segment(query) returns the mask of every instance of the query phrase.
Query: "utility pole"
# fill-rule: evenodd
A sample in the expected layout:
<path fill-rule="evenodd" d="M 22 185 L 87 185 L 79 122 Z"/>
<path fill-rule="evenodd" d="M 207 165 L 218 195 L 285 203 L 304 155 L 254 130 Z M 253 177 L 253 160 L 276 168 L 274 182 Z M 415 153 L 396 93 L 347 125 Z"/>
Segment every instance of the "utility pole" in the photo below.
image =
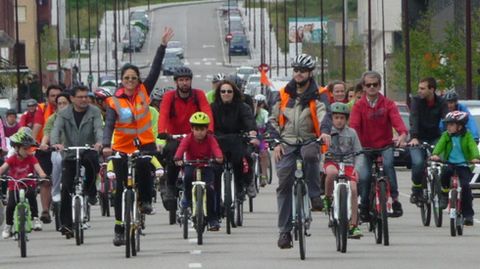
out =
<path fill-rule="evenodd" d="M 372 69 L 372 19 L 371 4 L 371 0 L 368 0 L 368 70 L 371 71 Z"/>
<path fill-rule="evenodd" d="M 105 27 L 104 26 L 105 35 L 104 33 L 105 39 L 105 63 L 104 61 L 105 66 L 104 70 L 105 76 L 108 72 L 108 53 L 109 55 L 108 47 L 108 43 L 109 37 L 108 32 L 107 21 L 107 0 L 104 0 L 104 5 L 105 15 L 104 19 Z"/>
<path fill-rule="evenodd" d="M 99 40 L 99 28 L 96 28 L 96 40 L 97 58 L 97 87 L 100 76 L 100 52 L 99 45 L 100 47 Z M 100 27 L 99 18 L 99 1 L 96 1 L 96 21 L 97 27 Z M 105 34 L 106 36 L 106 33 Z"/>
<path fill-rule="evenodd" d="M 287 35 L 289 30 L 288 25 L 287 5 L 287 0 L 284 0 L 284 45 L 285 49 L 284 58 L 284 62 L 285 76 L 287 76 L 287 60 L 288 42 L 288 37 Z"/>
<path fill-rule="evenodd" d="M 20 50 L 19 45 L 20 47 L 19 40 L 19 32 L 18 11 L 18 0 L 15 0 L 15 37 L 16 35 L 15 52 L 16 71 L 17 87 L 17 112 L 21 114 L 21 101 L 20 90 L 21 86 L 20 81 L 20 71 L 19 60 Z"/>
<path fill-rule="evenodd" d="M 321 85 L 324 86 L 325 86 L 325 76 L 324 63 L 325 65 L 324 58 L 325 60 L 324 51 L 324 32 L 323 23 L 324 19 L 323 8 L 323 0 L 320 0 L 320 8 L 321 26 Z"/>
<path fill-rule="evenodd" d="M 276 34 L 278 38 L 279 36 L 279 23 L 278 19 L 279 15 L 278 8 L 278 0 L 275 0 L 275 7 L 276 25 Z M 277 37 L 276 50 L 276 63 L 277 69 L 276 67 L 277 73 L 277 78 L 279 75 L 279 52 L 278 39 Z"/>
<path fill-rule="evenodd" d="M 117 0 L 113 0 L 114 6 L 113 5 L 114 10 L 113 15 L 114 13 L 114 19 L 113 17 L 114 23 L 114 40 L 115 38 L 114 47 L 114 54 L 115 72 L 115 84 L 118 89 L 118 66 L 117 47 Z"/>
<path fill-rule="evenodd" d="M 91 16 L 89 15 L 87 20 L 88 26 L 88 38 L 87 43 L 89 54 L 88 62 L 89 66 L 89 72 L 87 77 L 87 81 L 88 85 L 90 91 L 92 91 L 92 84 L 93 80 L 92 71 L 92 67 L 91 48 L 91 20 Z M 87 0 L 87 10 L 88 14 L 92 14 L 89 12 L 91 11 L 90 6 L 90 0 Z"/>
<path fill-rule="evenodd" d="M 61 57 L 60 38 L 60 18 L 59 14 L 60 10 L 59 4 L 60 0 L 57 0 L 56 5 L 56 14 L 57 26 L 56 30 L 57 42 L 57 73 L 58 77 L 57 80 L 59 84 L 62 82 L 61 71 Z"/>
<path fill-rule="evenodd" d="M 298 33 L 298 0 L 295 0 L 295 55 L 298 56 L 298 36 L 299 38 Z"/>
<path fill-rule="evenodd" d="M 472 71 L 472 30 L 471 26 L 472 26 L 471 18 L 472 14 L 471 9 L 471 0 L 466 0 L 466 10 L 465 8 L 466 13 L 465 20 L 466 50 L 466 96 L 469 101 L 473 98 L 473 94 Z"/>
<path fill-rule="evenodd" d="M 342 81 L 346 81 L 346 36 L 346 32 L 345 34 L 346 28 L 345 29 L 346 25 L 346 0 L 343 0 L 342 17 Z"/>
<path fill-rule="evenodd" d="M 410 0 L 403 0 L 403 12 L 404 18 L 403 16 L 404 29 L 405 51 L 406 73 L 405 71 L 406 79 L 406 101 L 408 106 L 410 106 L 411 83 L 410 80 L 411 80 L 410 57 L 410 44 L 409 13 L 409 8 L 408 1 Z"/>
<path fill-rule="evenodd" d="M 78 58 L 78 81 L 81 85 L 81 70 L 82 72 L 81 63 L 81 53 L 80 38 L 80 34 L 79 15 L 79 0 L 76 0 L 76 16 L 77 28 L 77 32 Z"/>

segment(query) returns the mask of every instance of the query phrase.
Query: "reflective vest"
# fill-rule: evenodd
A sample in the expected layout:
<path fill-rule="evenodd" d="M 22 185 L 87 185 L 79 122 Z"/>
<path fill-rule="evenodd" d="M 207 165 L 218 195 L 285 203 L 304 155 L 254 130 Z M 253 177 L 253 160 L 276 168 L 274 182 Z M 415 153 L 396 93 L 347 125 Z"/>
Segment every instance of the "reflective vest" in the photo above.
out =
<path fill-rule="evenodd" d="M 290 96 L 285 90 L 283 87 L 280 91 L 280 112 L 278 120 L 279 125 L 282 129 L 285 126 L 286 118 L 283 113 L 288 103 Z M 309 107 L 312 121 L 314 129 L 314 131 L 317 137 L 321 136 L 320 128 L 317 116 L 316 109 L 316 103 L 314 99 L 313 99 L 309 101 Z"/>
<path fill-rule="evenodd" d="M 112 142 L 112 149 L 124 153 L 130 154 L 137 150 L 134 144 L 134 139 L 138 137 L 141 145 L 155 143 L 155 140 L 152 129 L 151 115 L 149 109 L 150 100 L 144 85 L 140 83 L 140 89 L 135 95 L 132 104 L 128 98 L 119 98 L 116 96 L 107 99 L 108 104 L 117 114 Z"/>
<path fill-rule="evenodd" d="M 320 95 L 325 94 L 327 95 L 329 103 L 332 104 L 334 101 L 333 93 L 329 91 L 327 87 L 319 87 L 319 93 Z"/>
<path fill-rule="evenodd" d="M 55 113 L 56 109 L 55 107 L 51 105 L 47 105 L 47 103 L 42 103 L 38 105 L 37 109 L 39 109 L 43 114 L 44 119 L 44 123 L 38 133 L 36 139 L 38 143 L 41 143 L 41 141 L 43 137 L 43 131 L 44 127 L 47 122 L 49 117 L 53 114 Z"/>

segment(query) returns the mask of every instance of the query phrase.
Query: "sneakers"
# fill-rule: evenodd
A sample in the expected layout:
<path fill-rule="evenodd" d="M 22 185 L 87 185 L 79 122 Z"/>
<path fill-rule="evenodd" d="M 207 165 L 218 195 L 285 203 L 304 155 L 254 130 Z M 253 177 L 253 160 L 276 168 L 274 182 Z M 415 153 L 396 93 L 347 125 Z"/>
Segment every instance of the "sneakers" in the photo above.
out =
<path fill-rule="evenodd" d="M 38 217 L 34 217 L 33 220 L 33 230 L 36 231 L 41 231 L 42 229 L 42 224 Z"/>
<path fill-rule="evenodd" d="M 219 231 L 220 227 L 219 221 L 216 219 L 214 219 L 209 221 L 209 226 L 208 230 L 211 231 Z"/>
<path fill-rule="evenodd" d="M 463 224 L 466 226 L 472 226 L 474 225 L 473 216 L 469 216 L 471 217 L 465 217 L 464 220 Z"/>
<path fill-rule="evenodd" d="M 64 235 L 65 235 L 66 239 L 69 239 L 74 237 L 74 233 L 72 229 L 71 228 L 66 226 L 62 226 L 60 229 L 61 234 Z"/>
<path fill-rule="evenodd" d="M 323 207 L 323 201 L 321 197 L 319 196 L 317 197 L 315 197 L 311 198 L 312 207 L 312 211 L 322 211 Z"/>
<path fill-rule="evenodd" d="M 360 214 L 360 218 L 362 222 L 366 223 L 370 221 L 370 214 L 369 210 L 368 205 L 360 204 L 359 206 Z"/>
<path fill-rule="evenodd" d="M 362 231 L 360 230 L 358 226 L 354 226 L 352 225 L 349 231 L 349 233 L 348 238 L 355 239 L 360 239 L 363 235 Z"/>
<path fill-rule="evenodd" d="M 151 215 L 153 211 L 153 207 L 152 207 L 151 203 L 147 202 L 142 202 L 141 209 L 141 210 L 144 214 Z"/>
<path fill-rule="evenodd" d="M 114 234 L 113 245 L 116 246 L 120 246 L 125 245 L 124 233 L 116 233 Z"/>
<path fill-rule="evenodd" d="M 12 235 L 12 226 L 10 225 L 5 225 L 3 230 L 2 233 L 2 237 L 3 239 L 7 239 L 11 237 Z"/>
<path fill-rule="evenodd" d="M 425 201 L 423 194 L 422 189 L 413 187 L 412 190 L 412 192 L 410 198 L 410 203 L 415 204 L 424 203 Z"/>
<path fill-rule="evenodd" d="M 252 182 L 247 188 L 247 195 L 251 198 L 255 198 L 257 194 L 256 188 L 254 183 Z"/>
<path fill-rule="evenodd" d="M 49 211 L 44 211 L 41 213 L 40 220 L 45 224 L 47 224 L 51 223 L 51 217 L 49 213 Z"/>
<path fill-rule="evenodd" d="M 323 201 L 323 208 L 328 212 L 330 210 L 332 202 L 332 197 L 326 196 L 324 196 Z"/>
<path fill-rule="evenodd" d="M 401 217 L 403 215 L 403 211 L 401 203 L 397 200 L 394 200 L 392 204 L 392 208 L 393 212 L 388 216 L 393 218 L 397 217 Z"/>
<path fill-rule="evenodd" d="M 268 183 L 268 177 L 266 176 L 260 176 L 260 185 L 261 187 L 265 187 Z"/>
<path fill-rule="evenodd" d="M 279 238 L 277 244 L 280 249 L 288 249 L 293 247 L 291 233 L 289 232 L 281 232 L 279 236 Z"/>

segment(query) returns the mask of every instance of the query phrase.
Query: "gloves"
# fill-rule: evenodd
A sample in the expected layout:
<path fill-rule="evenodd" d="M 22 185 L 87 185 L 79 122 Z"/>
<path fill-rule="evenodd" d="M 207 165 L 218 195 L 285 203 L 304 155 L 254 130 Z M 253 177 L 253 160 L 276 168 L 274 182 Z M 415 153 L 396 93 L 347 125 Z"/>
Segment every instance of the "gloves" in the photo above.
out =
<path fill-rule="evenodd" d="M 116 174 L 112 171 L 108 171 L 107 174 L 107 178 L 113 180 L 117 179 L 116 178 Z"/>
<path fill-rule="evenodd" d="M 156 177 L 160 177 L 163 176 L 164 172 L 164 169 L 163 168 L 159 168 L 155 170 L 155 175 Z"/>

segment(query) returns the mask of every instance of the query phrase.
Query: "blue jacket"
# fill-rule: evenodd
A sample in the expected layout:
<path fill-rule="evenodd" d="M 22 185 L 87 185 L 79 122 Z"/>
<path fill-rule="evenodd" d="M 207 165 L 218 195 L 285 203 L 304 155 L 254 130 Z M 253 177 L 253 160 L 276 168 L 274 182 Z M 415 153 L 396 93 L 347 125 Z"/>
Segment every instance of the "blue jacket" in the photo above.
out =
<path fill-rule="evenodd" d="M 478 141 L 479 139 L 479 135 L 477 126 L 475 121 L 473 117 L 470 112 L 466 106 L 460 103 L 458 103 L 457 106 L 457 110 L 468 113 L 469 118 L 466 126 L 467 128 L 472 134 L 475 140 Z M 446 131 L 446 127 L 443 120 L 441 121 L 440 122 L 440 128 L 442 131 Z"/>

